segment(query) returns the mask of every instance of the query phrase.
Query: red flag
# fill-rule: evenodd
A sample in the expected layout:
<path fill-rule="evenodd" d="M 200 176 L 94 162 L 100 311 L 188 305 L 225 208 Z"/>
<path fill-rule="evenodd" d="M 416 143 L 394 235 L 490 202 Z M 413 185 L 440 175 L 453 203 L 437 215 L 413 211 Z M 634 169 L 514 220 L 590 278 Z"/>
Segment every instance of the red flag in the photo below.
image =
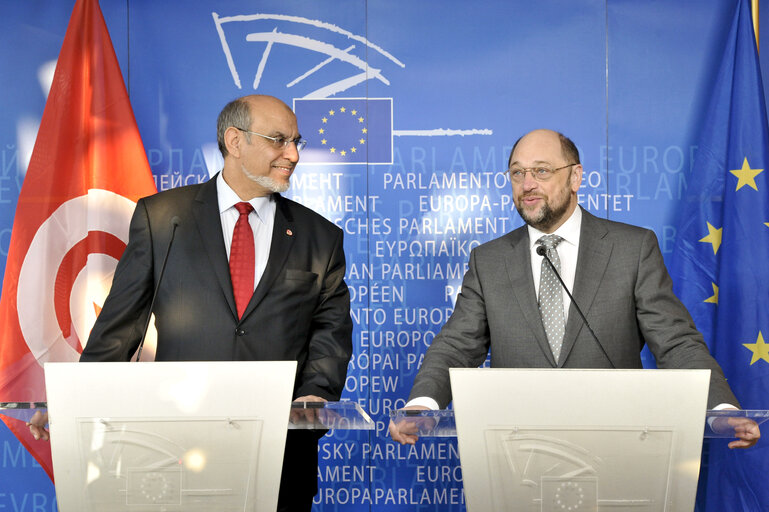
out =
<path fill-rule="evenodd" d="M 109 34 L 97 0 L 77 0 L 66 33 L 29 165 L 18 200 L 0 301 L 0 401 L 45 401 L 42 364 L 47 361 L 76 361 L 110 285 L 116 264 L 127 243 L 129 221 L 136 201 L 156 190 Z M 24 422 L 0 416 L 51 477 L 52 469 L 49 443 L 31 440 Z"/>

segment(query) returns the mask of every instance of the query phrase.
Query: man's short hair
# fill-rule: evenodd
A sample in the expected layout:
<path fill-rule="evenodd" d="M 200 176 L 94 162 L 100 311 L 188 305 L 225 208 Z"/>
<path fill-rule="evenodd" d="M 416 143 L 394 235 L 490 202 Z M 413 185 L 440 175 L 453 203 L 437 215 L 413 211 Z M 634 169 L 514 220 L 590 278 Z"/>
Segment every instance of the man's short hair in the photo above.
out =
<path fill-rule="evenodd" d="M 245 98 L 239 98 L 230 102 L 223 108 L 218 117 L 217 122 L 217 140 L 219 149 L 223 157 L 227 157 L 228 153 L 224 138 L 225 131 L 230 127 L 235 127 L 241 129 L 249 129 L 252 121 L 250 106 L 248 102 Z"/>
<path fill-rule="evenodd" d="M 558 135 L 562 153 L 567 162 L 571 164 L 581 164 L 578 149 L 571 139 L 559 132 L 554 132 Z M 508 168 L 511 162 L 513 154 L 519 142 L 527 134 L 524 134 L 514 143 L 508 161 Z"/>

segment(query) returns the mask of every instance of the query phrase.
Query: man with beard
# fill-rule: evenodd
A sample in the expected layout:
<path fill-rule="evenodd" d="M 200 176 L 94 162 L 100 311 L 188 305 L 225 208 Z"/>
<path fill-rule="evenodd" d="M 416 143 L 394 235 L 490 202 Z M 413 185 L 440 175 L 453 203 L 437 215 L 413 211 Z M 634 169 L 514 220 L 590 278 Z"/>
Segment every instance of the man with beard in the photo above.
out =
<path fill-rule="evenodd" d="M 432 342 L 412 388 L 406 409 L 443 409 L 450 403 L 449 367 L 479 367 L 491 349 L 491 367 L 536 368 L 642 368 L 640 351 L 647 343 L 660 368 L 699 368 L 711 370 L 708 408 L 736 407 L 738 402 L 682 303 L 676 298 L 653 231 L 595 217 L 577 205 L 577 193 L 582 181 L 583 171 L 575 144 L 564 135 L 548 130 L 535 130 L 521 137 L 512 148 L 508 169 L 515 206 L 527 225 L 474 249 L 452 316 Z M 748 421 L 736 431 L 738 439 L 729 443 L 731 448 L 752 446 L 761 435 L 756 424 Z M 547 254 L 585 314 L 596 336 L 591 334 L 539 250 Z M 390 422 L 391 438 L 403 444 L 413 444 L 418 439 L 403 426 Z"/>
<path fill-rule="evenodd" d="M 149 314 L 150 303 L 174 227 L 175 233 L 153 309 L 157 331 L 156 361 L 265 361 L 294 360 L 298 363 L 293 395 L 295 401 L 338 400 L 342 392 L 352 348 L 349 291 L 344 281 L 345 261 L 342 230 L 318 214 L 280 195 L 289 188 L 290 180 L 305 141 L 300 138 L 295 115 L 285 103 L 271 96 L 253 95 L 233 100 L 222 109 L 217 122 L 217 141 L 225 162 L 222 171 L 205 183 L 168 190 L 139 200 L 131 221 L 129 241 L 116 270 L 111 289 L 82 354 L 81 361 L 128 361 L 137 349 Z M 290 430 L 287 436 L 278 502 L 278 511 L 310 511 L 317 488 L 318 440 L 323 431 Z M 47 438 L 44 416 L 29 422 L 33 436 Z M 248 393 L 248 389 L 232 389 L 233 393 Z"/>

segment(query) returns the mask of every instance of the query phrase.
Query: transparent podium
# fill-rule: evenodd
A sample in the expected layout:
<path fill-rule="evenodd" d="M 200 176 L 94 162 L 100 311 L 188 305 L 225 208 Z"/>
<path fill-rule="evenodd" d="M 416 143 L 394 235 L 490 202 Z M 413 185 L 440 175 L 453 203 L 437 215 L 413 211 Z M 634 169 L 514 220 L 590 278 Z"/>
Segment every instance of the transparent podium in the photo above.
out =
<path fill-rule="evenodd" d="M 337 402 L 292 402 L 287 430 L 375 430 L 376 426 L 372 419 L 357 403 L 348 401 L 341 401 Z M 26 422 L 30 422 L 35 414 L 47 414 L 48 408 L 47 402 L 0 402 L 0 414 L 9 417 Z M 450 418 L 452 428 L 451 435 L 456 436 L 453 418 L 453 411 L 431 411 L 435 413 L 447 413 Z M 432 429 L 429 435 L 436 435 L 437 430 Z"/>
<path fill-rule="evenodd" d="M 374 429 L 374 423 L 357 404 L 349 402 L 291 403 L 297 362 L 283 362 L 48 363 L 45 367 L 48 402 L 0 403 L 0 413 L 27 422 L 37 413 L 48 412 L 58 508 L 61 512 L 164 511 L 275 511 L 287 429 Z"/>
<path fill-rule="evenodd" d="M 348 401 L 338 402 L 292 402 L 290 412 L 288 430 L 375 430 L 376 425 L 366 412 L 357 403 Z"/>
<path fill-rule="evenodd" d="M 25 422 L 29 422 L 36 413 L 43 413 L 47 414 L 47 402 L 0 402 L 0 415 L 16 419 Z"/>
<path fill-rule="evenodd" d="M 733 424 L 746 417 L 760 423 L 769 419 L 769 411 L 709 411 L 705 417 L 710 370 L 562 370 L 450 369 L 455 415 L 450 411 L 394 411 L 391 418 L 403 428 L 423 436 L 457 436 L 468 511 L 578 512 L 630 510 L 634 512 L 691 511 L 694 507 L 703 437 L 733 437 Z"/>

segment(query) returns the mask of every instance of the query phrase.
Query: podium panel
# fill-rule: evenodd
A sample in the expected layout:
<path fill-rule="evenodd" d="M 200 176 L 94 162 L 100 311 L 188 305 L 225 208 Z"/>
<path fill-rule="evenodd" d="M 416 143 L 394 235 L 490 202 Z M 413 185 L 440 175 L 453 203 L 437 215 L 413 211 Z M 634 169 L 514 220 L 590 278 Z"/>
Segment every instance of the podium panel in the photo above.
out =
<path fill-rule="evenodd" d="M 450 369 L 460 456 L 468 511 L 573 512 L 631 510 L 635 512 L 690 511 L 694 508 L 709 382 L 709 370 L 582 370 Z"/>
<path fill-rule="evenodd" d="M 293 362 L 170 362 L 138 363 L 46 363 L 45 369 L 54 471 L 58 504 L 60 512 L 105 511 L 242 511 L 275 510 L 296 367 Z"/>

